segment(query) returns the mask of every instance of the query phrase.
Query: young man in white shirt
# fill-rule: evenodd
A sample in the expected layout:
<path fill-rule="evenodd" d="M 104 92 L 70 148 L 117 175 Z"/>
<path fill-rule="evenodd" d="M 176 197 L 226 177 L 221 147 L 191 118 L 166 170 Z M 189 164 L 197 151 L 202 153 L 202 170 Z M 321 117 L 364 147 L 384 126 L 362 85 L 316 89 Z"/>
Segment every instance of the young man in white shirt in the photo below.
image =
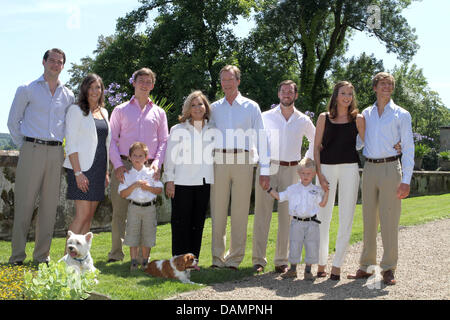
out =
<path fill-rule="evenodd" d="M 33 254 L 33 260 L 38 263 L 46 262 L 50 260 L 49 254 L 56 218 L 60 189 L 60 180 L 64 158 L 64 152 L 62 146 L 65 128 L 65 118 L 67 110 L 75 101 L 73 92 L 59 81 L 59 76 L 64 67 L 66 59 L 65 53 L 60 49 L 54 48 L 45 52 L 42 62 L 44 69 L 44 73 L 39 79 L 18 88 L 11 107 L 8 120 L 8 125 L 13 141 L 20 150 L 19 159 L 16 172 L 15 191 L 15 212 L 11 243 L 12 251 L 9 263 L 21 265 L 26 257 L 25 249 L 27 237 L 33 214 L 36 198 L 40 196 L 39 207 L 36 222 L 35 246 Z"/>
<path fill-rule="evenodd" d="M 263 120 L 265 129 L 269 138 L 271 165 L 270 185 L 275 189 L 282 190 L 299 181 L 296 173 L 298 162 L 302 159 L 301 152 L 303 137 L 307 137 L 309 144 L 309 148 L 304 157 L 313 159 L 315 128 L 310 118 L 295 108 L 294 103 L 298 96 L 297 84 L 291 80 L 282 81 L 278 88 L 279 105 L 273 109 L 262 113 Z M 252 260 L 255 272 L 262 272 L 267 263 L 266 250 L 274 199 L 264 191 L 262 187 L 255 183 L 255 209 L 253 235 L 253 247 Z M 288 209 L 288 202 L 278 204 L 278 228 L 276 250 L 274 259 L 275 271 L 279 273 L 284 273 L 288 269 L 289 226 L 290 219 Z M 256 181 L 258 181 L 260 168 L 258 168 Z"/>
<path fill-rule="evenodd" d="M 163 186 L 162 182 L 153 180 L 154 171 L 144 165 L 148 156 L 148 149 L 146 145 L 140 142 L 135 142 L 130 148 L 129 154 L 132 165 L 132 169 L 124 173 L 124 181 L 118 185 L 118 191 L 121 197 L 129 200 L 124 244 L 130 246 L 131 265 L 130 270 L 133 271 L 137 269 L 138 263 L 138 254 L 139 246 L 141 246 L 143 259 L 142 264 L 142 270 L 146 269 L 151 249 L 156 244 L 156 229 L 157 225 L 156 208 L 156 196 L 162 192 Z"/>
<path fill-rule="evenodd" d="M 392 285 L 396 283 L 394 275 L 398 259 L 398 232 L 401 209 L 401 199 L 408 197 L 410 190 L 410 181 L 412 176 L 414 164 L 414 146 L 411 122 L 411 117 L 408 111 L 398 106 L 392 101 L 391 96 L 395 86 L 395 80 L 393 76 L 384 72 L 376 74 L 373 80 L 373 88 L 377 96 L 377 102 L 372 106 L 367 108 L 362 112 L 366 125 L 363 154 L 366 158 L 362 180 L 362 192 L 364 235 L 364 245 L 360 260 L 360 267 L 355 275 L 348 275 L 349 279 L 368 278 L 373 274 L 367 272 L 370 266 L 376 265 L 376 239 L 379 220 L 384 252 L 380 264 L 385 285 Z M 400 140 L 403 155 L 399 155 L 393 147 Z"/>

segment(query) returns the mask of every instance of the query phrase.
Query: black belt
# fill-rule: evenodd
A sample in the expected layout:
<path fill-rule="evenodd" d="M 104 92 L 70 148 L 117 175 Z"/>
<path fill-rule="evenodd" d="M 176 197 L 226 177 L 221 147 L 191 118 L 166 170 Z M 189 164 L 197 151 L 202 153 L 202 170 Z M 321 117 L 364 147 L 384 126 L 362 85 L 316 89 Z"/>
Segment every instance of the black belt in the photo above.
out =
<path fill-rule="evenodd" d="M 292 217 L 295 219 L 301 221 L 313 221 L 319 224 L 322 222 L 317 219 L 317 215 L 313 215 L 315 216 L 307 218 L 302 218 L 295 216 Z"/>
<path fill-rule="evenodd" d="M 156 197 L 155 199 L 149 202 L 142 203 L 136 202 L 132 200 L 130 200 L 130 202 L 131 204 L 143 207 L 147 207 L 153 205 L 157 204 L 156 203 Z"/>
<path fill-rule="evenodd" d="M 62 145 L 62 142 L 58 141 L 48 141 L 35 138 L 27 137 L 25 137 L 25 141 L 30 142 L 31 142 L 39 144 L 53 146 L 57 146 Z"/>
<path fill-rule="evenodd" d="M 374 159 L 366 158 L 366 162 L 367 161 L 371 163 L 382 163 L 391 162 L 395 161 L 401 157 L 401 155 L 397 155 L 397 156 L 390 157 L 379 159 Z"/>
<path fill-rule="evenodd" d="M 215 152 L 228 153 L 235 153 L 233 154 L 244 152 L 249 152 L 248 150 L 242 149 L 214 149 Z"/>
<path fill-rule="evenodd" d="M 128 156 L 122 155 L 120 155 L 120 158 L 123 160 L 131 162 Z M 147 165 L 151 165 L 154 160 L 155 159 L 149 159 L 143 164 Z"/>

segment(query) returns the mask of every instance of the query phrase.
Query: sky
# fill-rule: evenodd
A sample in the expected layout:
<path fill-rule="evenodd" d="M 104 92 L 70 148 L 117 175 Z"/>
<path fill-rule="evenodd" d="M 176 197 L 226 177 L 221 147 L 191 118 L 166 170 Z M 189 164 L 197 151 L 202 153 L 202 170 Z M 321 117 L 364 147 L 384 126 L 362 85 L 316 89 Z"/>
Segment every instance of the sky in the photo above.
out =
<path fill-rule="evenodd" d="M 67 61 L 60 77 L 63 84 L 71 78 L 68 72 L 72 63 L 80 64 L 80 59 L 87 56 L 93 56 L 92 52 L 96 49 L 98 37 L 102 35 L 106 36 L 114 34 L 116 19 L 141 6 L 137 0 L 0 0 L 0 41 L 3 48 L 0 52 L 0 71 L 2 75 L 0 79 L 0 133 L 8 133 L 7 118 L 17 87 L 34 80 L 43 74 L 42 58 L 45 50 L 55 47 L 65 50 Z M 450 42 L 447 35 L 450 28 L 450 0 L 425 0 L 414 3 L 401 14 L 407 19 L 410 26 L 415 27 L 420 47 L 412 62 L 422 69 L 431 89 L 437 91 L 446 107 L 450 107 L 450 64 L 448 60 L 450 53 Z M 377 40 L 358 32 L 350 42 L 347 57 L 357 56 L 364 51 L 368 54 L 374 53 L 375 57 L 383 60 L 386 70 L 392 70 L 395 65 L 401 65 L 394 54 L 388 54 L 384 46 Z M 244 37 L 253 25 L 252 21 L 241 19 L 236 29 L 236 35 Z"/>

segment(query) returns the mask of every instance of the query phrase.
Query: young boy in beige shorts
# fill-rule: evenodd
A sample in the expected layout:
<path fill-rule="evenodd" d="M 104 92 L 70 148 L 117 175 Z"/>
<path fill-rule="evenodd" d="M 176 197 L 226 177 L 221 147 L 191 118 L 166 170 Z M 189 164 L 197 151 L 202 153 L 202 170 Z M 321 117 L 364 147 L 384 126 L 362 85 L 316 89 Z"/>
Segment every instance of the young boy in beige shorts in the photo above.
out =
<path fill-rule="evenodd" d="M 148 147 L 144 143 L 138 142 L 132 144 L 129 150 L 130 160 L 133 168 L 124 174 L 124 182 L 119 185 L 118 190 L 121 197 L 129 200 L 124 244 L 130 247 L 131 264 L 130 271 L 137 270 L 138 266 L 137 258 L 139 246 L 141 246 L 143 259 L 142 266 L 143 271 L 147 266 L 151 248 L 155 245 L 156 239 L 157 222 L 156 215 L 156 197 L 163 191 L 163 184 L 159 181 L 153 179 L 153 171 L 144 165 L 148 156 Z"/>

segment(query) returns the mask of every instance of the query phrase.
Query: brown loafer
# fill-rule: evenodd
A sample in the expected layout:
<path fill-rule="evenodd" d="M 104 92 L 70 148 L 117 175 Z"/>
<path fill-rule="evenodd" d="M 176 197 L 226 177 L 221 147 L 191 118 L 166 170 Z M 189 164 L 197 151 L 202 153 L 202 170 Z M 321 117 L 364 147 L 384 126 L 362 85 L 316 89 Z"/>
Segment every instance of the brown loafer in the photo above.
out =
<path fill-rule="evenodd" d="M 256 264 L 253 266 L 254 272 L 259 273 L 265 272 L 264 271 L 264 266 L 263 266 L 259 264 Z"/>
<path fill-rule="evenodd" d="M 347 275 L 347 279 L 366 279 L 374 275 L 372 273 L 368 273 L 360 269 L 358 269 L 355 275 Z"/>
<path fill-rule="evenodd" d="M 383 278 L 384 283 L 387 285 L 395 285 L 396 283 L 396 279 L 395 281 L 394 275 L 392 270 L 388 270 L 384 272 L 382 272 Z"/>
<path fill-rule="evenodd" d="M 319 271 L 321 272 L 317 272 L 317 277 L 319 278 L 326 277 L 327 276 L 327 272 L 323 271 Z"/>
<path fill-rule="evenodd" d="M 287 272 L 288 268 L 288 266 L 286 265 L 282 265 L 280 266 L 275 266 L 275 272 L 278 273 L 283 273 Z"/>
<path fill-rule="evenodd" d="M 330 274 L 330 279 L 336 281 L 340 281 L 340 275 Z"/>

